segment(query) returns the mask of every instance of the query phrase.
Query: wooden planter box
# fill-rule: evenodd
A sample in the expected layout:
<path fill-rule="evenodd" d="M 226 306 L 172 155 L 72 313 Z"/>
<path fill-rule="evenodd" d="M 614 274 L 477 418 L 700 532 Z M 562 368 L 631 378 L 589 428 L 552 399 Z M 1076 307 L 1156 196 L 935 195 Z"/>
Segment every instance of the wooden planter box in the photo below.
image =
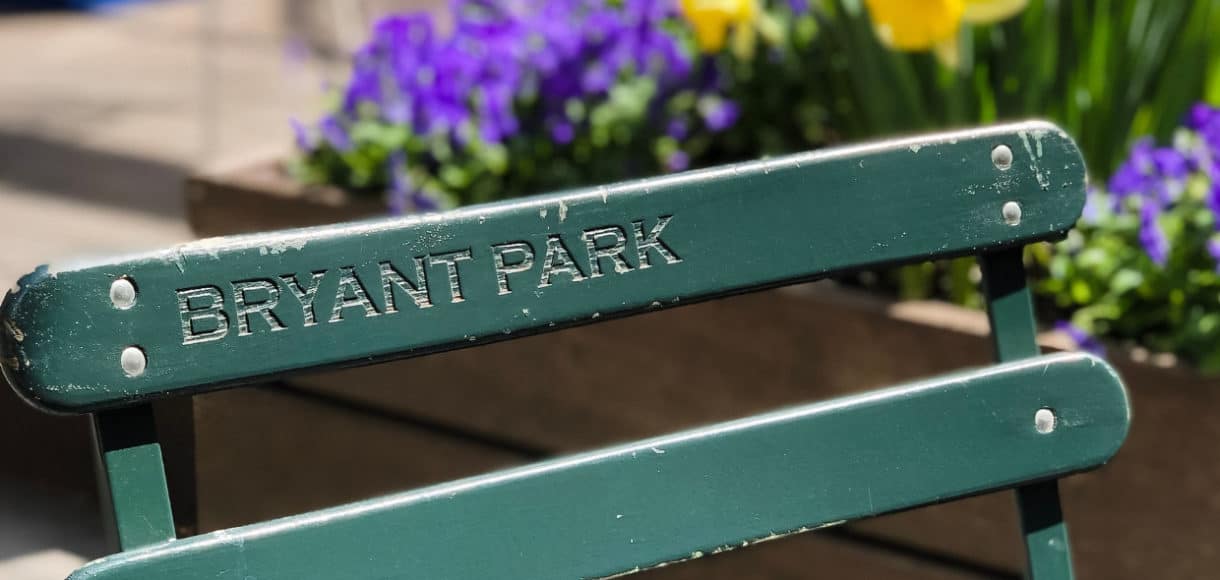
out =
<path fill-rule="evenodd" d="M 161 413 L 173 434 L 167 442 L 171 484 L 183 523 L 207 531 L 486 471 L 493 468 L 809 401 L 819 400 L 990 362 L 985 315 L 940 303 L 892 303 L 821 283 L 716 301 L 460 351 L 370 367 L 293 377 L 275 385 L 207 394 Z M 1067 478 L 1061 484 L 1081 578 L 1187 578 L 1212 576 L 1220 561 L 1213 539 L 1220 536 L 1220 420 L 1220 381 L 1118 355 L 1114 361 L 1130 388 L 1136 416 L 1128 442 L 1113 463 L 1099 471 Z M 933 578 L 1019 577 L 1024 557 L 1011 495 L 1003 493 L 878 518 L 650 573 L 657 578 L 791 578 L 814 572 L 827 576 Z M 229 174 L 194 178 L 187 187 L 191 223 L 201 237 L 329 222 L 380 214 L 380 203 L 331 190 L 302 192 L 267 165 Z M 1047 334 L 1045 347 L 1063 346 L 1061 337 Z"/>

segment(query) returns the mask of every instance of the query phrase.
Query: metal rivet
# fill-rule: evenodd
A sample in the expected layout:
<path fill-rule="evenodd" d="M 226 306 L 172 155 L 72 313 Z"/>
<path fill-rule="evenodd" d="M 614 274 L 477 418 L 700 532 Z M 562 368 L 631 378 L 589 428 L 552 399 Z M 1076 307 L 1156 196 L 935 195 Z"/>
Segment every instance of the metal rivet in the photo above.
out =
<path fill-rule="evenodd" d="M 136 346 L 129 346 L 122 351 L 120 358 L 120 364 L 125 374 L 130 377 L 138 377 L 144 373 L 147 365 L 147 361 L 146 356 L 143 350 Z"/>
<path fill-rule="evenodd" d="M 1013 154 L 1011 149 L 1006 145 L 999 145 L 994 148 L 991 153 L 991 158 L 994 165 L 1001 170 L 1007 170 L 1012 166 L 1013 160 Z"/>
<path fill-rule="evenodd" d="M 109 292 L 109 296 L 115 308 L 122 310 L 130 309 L 136 303 L 136 289 L 131 280 L 125 277 L 120 277 L 112 282 Z"/>
<path fill-rule="evenodd" d="M 1002 215 L 1004 220 L 1008 225 L 1013 226 L 1019 225 L 1022 217 L 1022 211 L 1020 205 L 1014 201 L 1007 201 L 1002 208 Z"/>
<path fill-rule="evenodd" d="M 1056 424 L 1056 417 L 1053 411 L 1048 408 L 1042 408 L 1035 412 L 1034 421 L 1036 431 L 1041 434 L 1048 434 L 1054 431 Z"/>

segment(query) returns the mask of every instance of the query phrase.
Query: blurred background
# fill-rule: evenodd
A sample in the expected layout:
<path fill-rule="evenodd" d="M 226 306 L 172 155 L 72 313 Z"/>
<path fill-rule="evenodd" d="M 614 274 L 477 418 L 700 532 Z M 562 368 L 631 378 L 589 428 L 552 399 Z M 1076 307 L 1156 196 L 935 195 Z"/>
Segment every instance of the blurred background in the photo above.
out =
<path fill-rule="evenodd" d="M 1220 0 L 568 0 L 519 2 L 420 0 L 0 0 L 0 281 L 10 283 L 39 264 L 160 247 L 211 236 L 428 211 L 905 134 L 1037 117 L 1059 123 L 1083 147 L 1091 188 L 1082 222 L 1067 240 L 1026 251 L 1046 349 L 1087 349 L 1111 358 L 1132 388 L 1137 420 L 1127 447 L 1113 467 L 1065 481 L 1064 492 L 1082 578 L 1204 578 L 1220 565 L 1220 455 L 1213 450 L 1220 400 Z M 972 259 L 862 273 L 795 291 L 702 305 L 479 349 L 367 369 L 312 375 L 164 404 L 157 408 L 179 535 L 206 532 L 617 441 L 987 362 L 986 327 Z M 1018 578 L 1022 567 L 1015 515 L 1006 494 L 892 516 L 680 567 L 693 577 L 796 578 L 812 553 L 830 570 L 857 577 Z M 104 553 L 86 420 L 40 415 L 10 396 L 0 396 L 0 578 L 55 578 Z M 673 352 L 621 351 L 656 378 L 648 387 L 596 355 L 636 342 L 636 335 L 685 346 Z M 564 391 L 527 381 L 530 365 L 547 365 Z M 752 345 L 724 344 L 714 339 L 726 328 L 749 329 Z M 443 388 L 406 392 L 398 376 Z"/>
<path fill-rule="evenodd" d="M 273 0 L 62 1 L 0 0 L 0 273 L 6 287 L 38 264 L 157 247 L 194 239 L 185 215 L 183 185 L 190 174 L 229 164 L 282 157 L 293 147 L 288 117 L 321 112 L 325 82 L 343 82 L 348 52 L 362 41 L 375 14 L 430 5 L 426 2 Z M 0 578 L 61 578 L 84 561 L 106 553 L 96 507 L 87 424 L 29 413 L 14 397 L 4 395 L 0 423 Z"/>

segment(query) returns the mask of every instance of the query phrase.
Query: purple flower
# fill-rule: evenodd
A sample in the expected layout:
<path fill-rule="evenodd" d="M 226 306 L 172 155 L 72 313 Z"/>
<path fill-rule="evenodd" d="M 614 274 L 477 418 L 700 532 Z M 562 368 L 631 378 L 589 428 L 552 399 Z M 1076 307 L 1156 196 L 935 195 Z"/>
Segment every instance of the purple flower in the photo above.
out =
<path fill-rule="evenodd" d="M 1220 234 L 1212 236 L 1207 242 L 1206 247 L 1208 252 L 1216 263 L 1216 271 L 1220 274 Z"/>
<path fill-rule="evenodd" d="M 1220 108 L 1213 107 L 1205 103 L 1196 103 L 1187 114 L 1186 124 L 1188 128 L 1197 131 L 1202 131 L 1212 125 L 1220 122 Z"/>
<path fill-rule="evenodd" d="M 678 150 L 671 153 L 666 160 L 666 168 L 672 172 L 683 171 L 689 167 L 689 156 L 685 151 Z"/>
<path fill-rule="evenodd" d="M 308 129 L 302 122 L 295 118 L 290 118 L 289 122 L 293 132 L 296 146 L 300 151 L 309 152 L 315 148 L 316 144 L 314 140 L 309 133 Z"/>
<path fill-rule="evenodd" d="M 1185 187 L 1185 179 L 1189 176 L 1191 169 L 1191 161 L 1184 153 L 1173 148 L 1156 148 L 1151 138 L 1144 138 L 1134 144 L 1127 159 L 1110 179 L 1108 187 L 1114 198 L 1115 209 L 1118 210 L 1125 199 L 1133 197 L 1138 198 L 1155 197 L 1159 203 L 1168 204 L 1176 201 Z"/>
<path fill-rule="evenodd" d="M 676 140 L 680 141 L 686 138 L 688 134 L 688 125 L 685 119 L 676 118 L 669 121 L 666 130 L 667 135 Z"/>
<path fill-rule="evenodd" d="M 422 191 L 417 191 L 411 198 L 411 203 L 415 212 L 428 212 L 440 210 L 441 206 L 440 201 L 434 196 Z"/>
<path fill-rule="evenodd" d="M 1220 164 L 1220 109 L 1203 103 L 1199 103 L 1193 106 L 1187 117 L 1186 123 L 1187 127 L 1197 132 L 1202 140 L 1207 151 L 1207 156 L 1212 162 L 1211 166 L 1203 167 L 1215 178 L 1216 173 L 1220 173 L 1220 168 L 1215 167 Z"/>
<path fill-rule="evenodd" d="M 559 144 L 569 144 L 574 139 L 575 133 L 575 129 L 573 125 L 565 119 L 559 119 L 552 122 L 550 126 L 550 131 L 552 140 Z"/>
<path fill-rule="evenodd" d="M 390 185 L 387 202 L 388 211 L 392 215 L 401 215 L 406 212 L 409 198 L 414 194 L 413 186 L 407 171 L 407 157 L 404 151 L 399 150 L 392 152 L 387 161 Z"/>
<path fill-rule="evenodd" d="M 1098 340 L 1082 329 L 1066 321 L 1060 321 L 1055 323 L 1056 330 L 1062 332 L 1068 336 L 1078 349 L 1099 356 L 1105 356 L 1105 348 Z"/>
<path fill-rule="evenodd" d="M 1145 200 L 1141 208 L 1139 230 L 1139 238 L 1141 243 L 1150 259 L 1159 266 L 1165 266 L 1168 259 L 1169 249 L 1169 243 L 1158 223 L 1158 219 L 1161 211 L 1159 206 L 1151 200 Z"/>
<path fill-rule="evenodd" d="M 319 122 L 319 130 L 323 138 L 334 149 L 341 152 L 347 152 L 353 149 L 353 144 L 346 129 L 334 115 L 327 115 Z"/>
<path fill-rule="evenodd" d="M 688 134 L 687 120 L 668 122 L 664 103 L 681 91 L 691 90 L 710 95 L 702 121 L 715 132 L 732 126 L 739 115 L 738 105 L 721 97 L 731 79 L 706 66 L 695 75 L 693 52 L 672 31 L 680 18 L 673 0 L 452 0 L 448 33 L 427 13 L 391 15 L 376 21 L 368 41 L 352 54 L 350 77 L 342 89 L 340 107 L 318 123 L 315 139 L 338 151 L 350 151 L 355 145 L 349 133 L 352 124 L 370 119 L 407 130 L 411 138 L 445 139 L 461 149 L 475 142 L 503 143 L 522 134 L 548 134 L 556 144 L 572 143 L 585 126 L 565 115 L 574 101 L 587 110 L 606 101 L 617 83 L 646 78 L 656 91 L 643 110 L 649 120 L 681 140 Z M 405 158 L 394 152 L 386 165 L 390 209 L 396 213 L 440 207 L 439 200 L 422 193 L 407 179 Z M 689 164 L 683 153 L 665 161 L 673 168 Z M 436 159 L 411 159 L 417 168 L 435 167 Z M 298 144 L 310 135 L 298 132 Z"/>
<path fill-rule="evenodd" d="M 1158 174 L 1163 177 L 1175 179 L 1181 179 L 1187 177 L 1190 171 L 1190 166 L 1187 159 L 1182 153 L 1175 149 L 1171 148 L 1157 148 L 1152 153 L 1152 160 Z"/>
<path fill-rule="evenodd" d="M 1220 232 L 1220 180 L 1213 179 L 1205 200 L 1207 206 L 1213 214 L 1215 228 Z"/>
<path fill-rule="evenodd" d="M 439 210 L 440 206 L 439 200 L 425 192 L 415 188 L 407 172 L 408 167 L 406 154 L 401 151 L 396 151 L 387 159 L 387 171 L 389 175 L 390 187 L 387 193 L 387 210 L 392 215 L 399 215 Z"/>
<path fill-rule="evenodd" d="M 711 131 L 716 132 L 724 130 L 730 127 L 737 121 L 739 114 L 739 108 L 737 104 L 730 100 L 719 98 L 713 98 L 705 106 L 701 107 L 701 113 L 706 124 Z"/>
<path fill-rule="evenodd" d="M 1090 183 L 1086 189 L 1086 200 L 1082 210 L 1081 219 L 1084 223 L 1092 225 L 1097 223 L 1101 217 L 1107 202 L 1105 193 Z"/>
<path fill-rule="evenodd" d="M 549 121 L 572 99 L 604 98 L 616 81 L 625 74 L 654 76 L 662 95 L 688 80 L 692 60 L 675 37 L 666 30 L 667 21 L 678 17 L 672 3 L 665 0 L 519 0 L 512 2 L 489 0 L 457 0 L 453 4 L 454 32 L 445 38 L 436 34 L 432 19 L 427 14 L 395 15 L 377 22 L 370 41 L 353 56 L 353 72 L 344 94 L 344 112 L 355 116 L 365 104 L 374 106 L 383 119 L 393 124 L 407 125 L 417 134 L 446 135 L 463 144 L 471 135 L 467 128 L 473 126 L 484 140 L 498 142 L 516 135 L 521 129 L 517 115 L 518 95 L 530 100 L 535 95 L 556 141 L 567 142 L 574 138 L 574 127 Z"/>
<path fill-rule="evenodd" d="M 798 16 L 803 15 L 809 12 L 809 0 L 788 0 L 787 4 L 790 10 L 793 14 Z"/>
<path fill-rule="evenodd" d="M 609 67 L 601 63 L 592 63 L 584 72 L 581 78 L 581 87 L 584 92 L 590 94 L 602 94 L 609 90 L 614 81 Z"/>

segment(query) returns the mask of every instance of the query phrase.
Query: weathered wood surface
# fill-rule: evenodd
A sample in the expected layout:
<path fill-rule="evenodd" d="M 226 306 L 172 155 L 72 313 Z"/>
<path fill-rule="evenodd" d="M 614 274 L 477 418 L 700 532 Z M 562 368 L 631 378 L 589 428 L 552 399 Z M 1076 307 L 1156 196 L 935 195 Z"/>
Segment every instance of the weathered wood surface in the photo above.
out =
<path fill-rule="evenodd" d="M 35 404 L 62 411 L 85 411 L 132 403 L 175 391 L 194 392 L 300 369 L 370 362 L 461 347 L 808 279 L 866 266 L 966 254 L 1059 237 L 1075 223 L 1084 201 L 1084 166 L 1075 144 L 1051 124 L 1032 122 L 795 155 L 422 216 L 197 242 L 135 258 L 79 267 L 43 268 L 22 279 L 1 307 L 0 359 L 6 378 Z M 108 293 L 118 277 L 130 281 L 138 295 L 133 305 L 115 307 Z M 994 165 L 991 150 L 1002 143 L 1013 151 L 1012 167 Z M 135 357 L 137 370 L 119 365 L 119 352 Z"/>
<path fill-rule="evenodd" d="M 329 578 L 359 570 L 359 577 L 471 578 L 494 572 L 498 578 L 527 580 L 610 577 L 680 562 L 847 521 L 1078 472 L 1104 464 L 1119 448 L 1129 429 L 1130 410 L 1120 378 L 1103 361 L 1086 354 L 1056 354 L 937 378 L 856 396 L 792 408 L 372 500 L 127 551 L 89 564 L 72 576 L 79 579 L 212 578 L 234 573 L 263 578 Z M 1053 426 L 1036 428 L 1035 411 L 1053 409 Z"/>

